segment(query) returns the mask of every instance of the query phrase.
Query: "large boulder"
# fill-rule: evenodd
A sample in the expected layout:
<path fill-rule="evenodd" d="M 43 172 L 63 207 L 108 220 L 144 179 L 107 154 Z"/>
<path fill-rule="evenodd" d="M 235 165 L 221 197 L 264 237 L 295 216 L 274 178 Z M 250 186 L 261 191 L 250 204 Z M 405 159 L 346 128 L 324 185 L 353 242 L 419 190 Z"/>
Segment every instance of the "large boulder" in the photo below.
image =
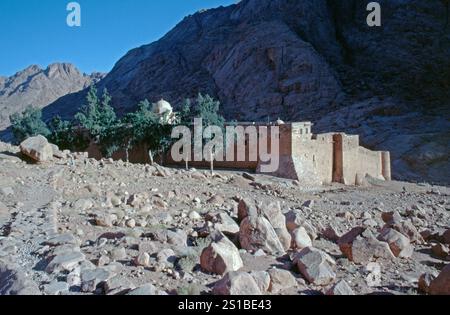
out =
<path fill-rule="evenodd" d="M 253 277 L 261 292 L 264 293 L 268 291 L 270 287 L 271 283 L 271 277 L 268 272 L 264 271 L 251 271 L 250 274 Z"/>
<path fill-rule="evenodd" d="M 239 236 L 241 247 L 247 250 L 252 251 L 256 251 L 259 249 L 265 250 L 264 251 L 269 254 L 276 255 L 286 252 L 276 233 L 269 221 L 265 217 L 257 215 L 259 216 L 249 216 L 245 218 L 242 222 L 240 226 L 240 231 Z"/>
<path fill-rule="evenodd" d="M 312 246 L 312 242 L 305 228 L 301 227 L 296 229 L 292 232 L 293 238 L 293 244 L 296 248 L 300 250 L 306 247 L 310 247 Z"/>
<path fill-rule="evenodd" d="M 238 208 L 238 221 L 241 222 L 250 215 L 255 216 L 258 214 L 255 203 L 251 200 L 247 199 L 242 199 L 239 201 Z"/>
<path fill-rule="evenodd" d="M 14 266 L 11 265 L 11 264 L 0 261 L 0 295 L 39 295 L 40 292 L 36 284 L 31 280 L 26 278 L 24 273 Z"/>
<path fill-rule="evenodd" d="M 268 220 L 274 229 L 279 239 L 282 244 L 284 249 L 287 250 L 291 247 L 291 242 L 292 238 L 286 226 L 286 219 L 282 212 L 280 202 L 274 202 L 266 205 L 264 204 L 258 205 L 261 212 Z"/>
<path fill-rule="evenodd" d="M 28 138 L 20 144 L 20 149 L 22 153 L 37 162 L 44 162 L 52 159 L 53 155 L 53 150 L 52 146 L 45 137 L 40 135 Z"/>
<path fill-rule="evenodd" d="M 338 244 L 343 254 L 351 261 L 358 264 L 366 264 L 374 258 L 379 258 L 389 260 L 395 258 L 388 244 L 384 242 L 377 240 L 373 234 L 369 230 L 365 230 L 365 228 L 360 227 L 356 227 L 338 239 Z"/>
<path fill-rule="evenodd" d="M 429 293 L 433 295 L 450 295 L 450 264 L 447 264 L 438 276 L 437 278 L 432 281 L 431 282 L 429 289 Z"/>
<path fill-rule="evenodd" d="M 240 270 L 243 266 L 243 262 L 241 258 L 238 250 L 234 244 L 224 235 L 220 231 L 212 234 L 211 236 L 213 240 L 211 244 L 203 250 L 200 258 L 200 262 L 202 269 L 208 272 L 214 273 L 222 275 L 228 272 Z"/>
<path fill-rule="evenodd" d="M 390 248 L 392 252 L 396 257 L 405 258 L 409 258 L 413 255 L 414 248 L 411 244 L 410 239 L 396 230 L 390 228 L 388 229 L 384 229 L 381 233 L 378 239 L 387 243 L 388 243 Z"/>
<path fill-rule="evenodd" d="M 341 280 L 330 288 L 331 289 L 327 290 L 326 295 L 343 295 L 348 296 L 355 295 L 354 291 L 351 288 L 345 280 Z"/>
<path fill-rule="evenodd" d="M 206 223 L 206 227 L 210 226 L 211 229 L 219 231 L 227 235 L 234 235 L 238 233 L 240 228 L 236 221 L 226 213 L 225 212 L 221 212 L 219 213 L 214 215 L 210 215 L 206 218 L 208 222 Z M 211 221 L 212 225 L 207 224 Z"/>
<path fill-rule="evenodd" d="M 270 281 L 269 292 L 274 293 L 278 293 L 284 290 L 288 289 L 297 285 L 297 282 L 295 277 L 290 271 L 276 268 L 271 268 L 268 272 L 270 276 Z"/>
<path fill-rule="evenodd" d="M 229 272 L 220 280 L 215 284 L 212 292 L 215 295 L 263 295 L 253 277 L 249 274 L 245 272 Z"/>
<path fill-rule="evenodd" d="M 310 283 L 323 286 L 328 285 L 335 280 L 336 276 L 331 266 L 335 264 L 335 262 L 329 255 L 322 251 L 318 249 L 311 247 L 307 247 L 295 255 L 294 259 L 294 263 L 296 263 L 299 270 L 302 274 Z"/>

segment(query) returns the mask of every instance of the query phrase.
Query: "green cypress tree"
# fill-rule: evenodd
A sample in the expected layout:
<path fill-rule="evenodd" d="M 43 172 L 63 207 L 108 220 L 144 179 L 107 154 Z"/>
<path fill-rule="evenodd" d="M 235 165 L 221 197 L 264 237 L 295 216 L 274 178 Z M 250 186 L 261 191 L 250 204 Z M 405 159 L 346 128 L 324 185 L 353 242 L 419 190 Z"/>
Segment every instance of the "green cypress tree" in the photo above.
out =
<path fill-rule="evenodd" d="M 102 138 L 102 136 L 107 136 L 108 129 L 115 124 L 117 118 L 113 108 L 110 106 L 111 97 L 105 88 L 101 101 L 97 95 L 97 88 L 92 84 L 86 98 L 87 103 L 82 107 L 80 112 L 75 115 L 75 118 L 81 127 L 89 131 L 91 136 L 97 138 Z"/>
<path fill-rule="evenodd" d="M 224 127 L 225 121 L 224 117 L 219 113 L 220 109 L 220 102 L 214 99 L 210 96 L 208 94 L 204 95 L 200 93 L 197 97 L 194 108 L 193 114 L 195 118 L 202 118 L 204 126 L 218 126 L 222 128 Z"/>

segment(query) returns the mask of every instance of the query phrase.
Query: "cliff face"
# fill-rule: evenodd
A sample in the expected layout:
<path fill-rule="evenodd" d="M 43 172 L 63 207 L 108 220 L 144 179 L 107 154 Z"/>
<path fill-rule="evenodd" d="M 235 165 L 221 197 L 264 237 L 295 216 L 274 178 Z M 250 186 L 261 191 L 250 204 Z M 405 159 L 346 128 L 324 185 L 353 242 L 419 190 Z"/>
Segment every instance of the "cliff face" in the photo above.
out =
<path fill-rule="evenodd" d="M 186 97 L 192 96 L 199 92 L 210 93 L 221 99 L 225 113 L 229 118 L 255 120 L 275 116 L 296 119 L 303 117 L 315 118 L 314 114 L 323 114 L 342 101 L 345 92 L 347 96 L 366 97 L 375 95 L 394 96 L 407 100 L 424 100 L 437 103 L 449 97 L 450 59 L 450 38 L 446 12 L 447 7 L 442 0 L 423 1 L 409 0 L 381 1 L 383 27 L 371 28 L 366 25 L 366 1 L 349 0 L 337 1 L 315 0 L 296 1 L 278 0 L 247 0 L 233 6 L 206 11 L 187 17 L 174 29 L 159 41 L 133 50 L 121 59 L 101 84 L 112 91 L 119 109 L 127 111 L 143 98 L 155 99 L 163 97 L 176 104 Z"/>
<path fill-rule="evenodd" d="M 328 45 L 328 39 L 333 38 L 334 31 L 325 1 L 243 1 L 239 5 L 211 10 L 187 17 L 174 29 L 158 42 L 134 50 L 121 59 L 101 84 L 112 90 L 121 110 L 125 111 L 135 106 L 137 101 L 143 98 L 156 99 L 162 97 L 176 104 L 186 97 L 194 96 L 199 92 L 212 94 L 222 101 L 225 115 L 230 118 L 242 120 L 264 120 L 287 116 L 299 117 L 303 114 L 329 108 L 341 93 L 339 81 L 323 56 L 315 49 L 311 39 L 300 35 L 296 27 L 306 26 L 312 30 L 316 24 L 319 28 L 318 32 L 311 32 L 311 38 L 332 55 L 339 56 L 339 50 L 335 42 Z M 298 20 L 301 25 L 290 25 Z"/>
<path fill-rule="evenodd" d="M 20 112 L 30 105 L 37 107 L 42 108 L 50 104 L 62 96 L 80 91 L 103 78 L 104 74 L 95 73 L 91 75 L 82 74 L 76 67 L 70 64 L 62 63 L 56 63 L 48 66 L 46 69 L 42 69 L 35 65 L 29 67 L 21 71 L 10 77 L 0 77 L 0 130 L 9 126 L 9 116 L 14 113 Z"/>
<path fill-rule="evenodd" d="M 99 84 L 100 89 L 106 87 L 112 94 L 115 106 L 122 113 L 132 110 L 140 100 L 147 99 L 154 101 L 163 97 L 177 107 L 183 98 L 195 96 L 199 92 L 208 93 L 220 99 L 224 114 L 228 119 L 264 121 L 280 118 L 287 120 L 311 120 L 317 122 L 316 131 L 328 131 L 334 128 L 340 131 L 361 133 L 363 143 L 374 149 L 392 150 L 395 165 L 394 174 L 400 177 L 440 181 L 444 179 L 439 169 L 448 169 L 448 142 L 449 120 L 442 119 L 448 111 L 450 96 L 450 28 L 448 24 L 448 1 L 436 0 L 381 0 L 383 27 L 369 28 L 366 22 L 368 1 L 352 0 L 245 0 L 235 5 L 200 12 L 187 17 L 159 41 L 132 50 L 116 63 L 114 68 Z M 70 117 L 83 102 L 83 92 L 62 98 L 46 109 L 47 116 L 62 112 Z M 427 125 L 418 124 L 411 128 L 410 114 L 418 121 L 427 121 Z M 415 152 L 421 152 L 423 159 L 418 159 Z"/>

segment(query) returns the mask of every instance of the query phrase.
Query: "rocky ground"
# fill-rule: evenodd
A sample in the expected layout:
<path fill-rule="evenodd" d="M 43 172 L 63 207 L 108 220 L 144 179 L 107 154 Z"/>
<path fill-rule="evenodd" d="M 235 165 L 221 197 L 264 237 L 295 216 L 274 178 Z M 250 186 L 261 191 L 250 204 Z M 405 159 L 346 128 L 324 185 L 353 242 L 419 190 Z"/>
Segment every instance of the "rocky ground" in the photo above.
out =
<path fill-rule="evenodd" d="M 35 164 L 16 147 L 0 143 L 0 156 L 0 294 L 135 294 L 139 295 L 192 294 L 283 294 L 306 295 L 329 294 L 450 294 L 449 246 L 450 242 L 450 200 L 448 187 L 400 182 L 381 182 L 368 178 L 363 187 L 349 187 L 338 184 L 322 187 L 305 186 L 298 182 L 235 171 L 215 171 L 171 169 L 155 165 L 141 165 L 109 160 L 96 161 L 81 153 L 61 152 L 41 139 L 22 146 L 22 152 L 42 162 Z"/>

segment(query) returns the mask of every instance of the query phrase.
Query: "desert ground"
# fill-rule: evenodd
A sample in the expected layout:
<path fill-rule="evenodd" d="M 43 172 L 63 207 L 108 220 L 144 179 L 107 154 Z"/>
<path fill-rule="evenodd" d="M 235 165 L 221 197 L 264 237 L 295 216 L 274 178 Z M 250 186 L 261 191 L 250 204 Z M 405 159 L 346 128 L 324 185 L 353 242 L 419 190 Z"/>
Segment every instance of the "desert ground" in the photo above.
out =
<path fill-rule="evenodd" d="M 322 186 L 307 186 L 301 182 L 248 173 L 242 171 L 179 169 L 153 165 L 130 164 L 120 161 L 89 159 L 86 154 L 54 150 L 54 156 L 48 161 L 35 163 L 21 154 L 19 148 L 5 143 L 0 143 L 0 294 L 84 295 L 123 294 L 145 295 L 202 294 L 286 295 L 349 294 L 449 294 L 449 270 L 450 216 L 450 188 L 419 183 L 388 182 L 367 178 L 363 186 L 356 187 L 337 184 Z"/>

